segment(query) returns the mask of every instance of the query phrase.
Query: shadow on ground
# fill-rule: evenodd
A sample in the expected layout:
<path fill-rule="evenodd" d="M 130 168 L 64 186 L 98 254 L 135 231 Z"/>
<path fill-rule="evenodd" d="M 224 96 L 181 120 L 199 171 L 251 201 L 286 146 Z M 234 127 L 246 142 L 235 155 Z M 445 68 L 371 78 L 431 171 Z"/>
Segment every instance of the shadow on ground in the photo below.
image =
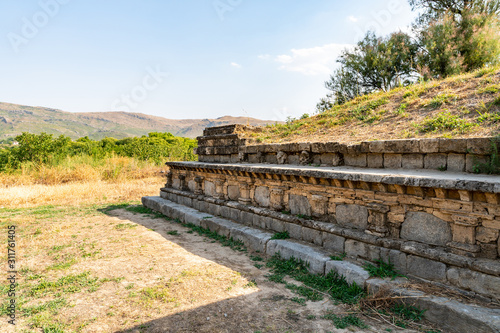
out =
<path fill-rule="evenodd" d="M 328 332 L 345 331 L 335 329 L 331 321 L 320 318 L 326 309 L 336 309 L 341 315 L 343 310 L 341 306 L 336 307 L 329 301 L 309 302 L 304 306 L 290 300 L 297 296 L 280 284 L 269 282 L 265 275 L 269 272 L 257 268 L 246 253 L 235 251 L 218 243 L 214 243 L 202 236 L 187 233 L 188 229 L 174 222 L 161 218 L 155 218 L 148 215 L 139 214 L 124 210 L 129 205 L 119 205 L 105 208 L 100 211 L 108 215 L 143 226 L 154 231 L 170 242 L 174 242 L 191 253 L 229 268 L 238 272 L 247 279 L 255 281 L 260 290 L 246 295 L 228 299 L 191 309 L 139 324 L 132 328 L 118 332 L 128 333 L 147 332 L 215 332 L 219 333 L 246 332 L 254 333 L 259 332 Z M 167 233 L 173 230 L 178 230 L 180 235 L 174 236 Z M 371 324 L 370 332 L 375 332 Z M 380 327 L 380 332 L 385 331 Z"/>

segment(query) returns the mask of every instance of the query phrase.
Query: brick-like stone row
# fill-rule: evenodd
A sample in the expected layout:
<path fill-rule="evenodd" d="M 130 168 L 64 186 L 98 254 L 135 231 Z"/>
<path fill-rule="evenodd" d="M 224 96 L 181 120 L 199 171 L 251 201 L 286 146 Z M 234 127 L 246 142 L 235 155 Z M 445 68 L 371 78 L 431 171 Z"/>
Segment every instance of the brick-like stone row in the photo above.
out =
<path fill-rule="evenodd" d="M 253 227 L 244 226 L 226 219 L 210 216 L 195 209 L 158 197 L 142 197 L 143 205 L 170 217 L 205 228 L 224 236 L 243 241 L 248 248 L 271 256 L 278 253 L 285 258 L 298 258 L 308 263 L 310 271 L 317 274 L 328 274 L 331 270 L 344 277 L 348 283 L 355 283 L 368 289 L 369 293 L 374 294 L 382 288 L 396 296 L 400 300 L 427 310 L 424 315 L 431 322 L 438 323 L 441 327 L 462 333 L 476 332 L 485 333 L 497 332 L 500 327 L 500 310 L 484 308 L 473 305 L 464 304 L 445 298 L 428 295 L 423 292 L 401 288 L 399 284 L 406 284 L 406 279 L 397 279 L 393 281 L 370 278 L 368 272 L 359 265 L 348 261 L 335 261 L 330 259 L 331 252 L 313 245 L 292 240 L 272 240 L 272 234 Z M 177 196 L 181 197 L 186 193 L 182 193 Z"/>
<path fill-rule="evenodd" d="M 449 139 L 440 138 L 436 139 L 414 139 L 377 141 L 363 142 L 359 144 L 342 144 L 335 142 L 313 142 L 251 145 L 252 139 L 244 137 L 241 133 L 259 131 L 259 128 L 240 125 L 231 125 L 221 127 L 207 128 L 204 132 L 204 136 L 198 138 L 198 148 L 196 152 L 201 162 L 224 163 L 259 163 L 303 165 L 342 166 L 349 166 L 371 168 L 402 169 L 422 169 L 445 170 L 453 172 L 478 172 L 477 165 L 490 162 L 491 157 L 492 138 L 485 137 L 479 138 Z"/>

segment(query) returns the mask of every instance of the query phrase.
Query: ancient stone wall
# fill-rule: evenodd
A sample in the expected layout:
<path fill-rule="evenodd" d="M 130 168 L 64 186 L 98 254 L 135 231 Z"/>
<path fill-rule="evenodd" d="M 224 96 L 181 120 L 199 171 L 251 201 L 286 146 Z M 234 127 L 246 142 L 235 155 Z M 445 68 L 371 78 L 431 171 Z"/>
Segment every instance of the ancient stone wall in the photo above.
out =
<path fill-rule="evenodd" d="M 206 129 L 203 136 L 198 138 L 199 146 L 196 152 L 201 162 L 230 163 L 259 163 L 326 166 L 344 166 L 397 169 L 427 169 L 457 172 L 473 172 L 475 165 L 489 162 L 491 157 L 491 138 L 445 139 L 418 139 L 373 141 L 350 145 L 328 142 L 269 144 L 259 145 L 253 144 L 251 139 L 242 139 L 236 132 L 245 130 L 246 126 L 240 125 L 229 126 Z M 252 132 L 256 128 L 249 127 Z"/>
<path fill-rule="evenodd" d="M 350 154 L 348 149 L 337 144 L 288 144 L 296 154 L 280 145 L 249 146 L 227 127 L 212 130 L 200 140 L 200 162 L 171 162 L 166 185 L 161 190 L 161 197 L 213 215 L 230 219 L 236 222 L 276 232 L 287 231 L 292 238 L 320 246 L 336 254 L 346 253 L 352 260 L 373 261 L 380 259 L 392 262 L 401 273 L 424 280 L 453 286 L 489 297 L 500 299 L 500 238 L 500 177 L 424 169 L 435 158 L 442 162 L 432 162 L 433 167 L 445 162 L 449 170 L 462 171 L 468 168 L 469 155 L 478 154 L 487 160 L 488 139 L 442 140 L 389 141 L 373 142 L 356 145 L 357 155 Z M 339 159 L 345 164 L 356 164 L 358 168 L 341 166 L 331 167 Z M 284 161 L 291 164 L 308 164 L 304 166 L 285 165 Z M 218 162 L 206 163 L 211 157 Z M 237 160 L 243 163 L 226 164 Z M 379 162 L 374 166 L 375 155 Z M 483 143 L 474 147 L 473 142 Z"/>

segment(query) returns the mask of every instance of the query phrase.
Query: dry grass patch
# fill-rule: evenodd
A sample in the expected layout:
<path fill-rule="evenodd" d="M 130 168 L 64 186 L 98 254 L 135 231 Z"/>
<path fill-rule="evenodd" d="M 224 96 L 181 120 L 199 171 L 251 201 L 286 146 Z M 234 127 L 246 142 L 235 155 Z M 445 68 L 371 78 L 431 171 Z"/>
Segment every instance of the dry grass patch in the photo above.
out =
<path fill-rule="evenodd" d="M 355 143 L 363 141 L 431 137 L 471 137 L 494 136 L 500 132 L 500 77 L 499 68 L 490 68 L 437 81 L 425 82 L 407 87 L 398 88 L 388 92 L 379 92 L 359 97 L 343 105 L 337 105 L 323 113 L 313 116 L 264 127 L 261 132 L 254 131 L 246 133 L 246 137 L 254 139 L 257 143 L 276 142 L 336 141 L 343 143 Z M 439 118 L 443 115 L 453 117 L 458 120 L 440 127 Z M 420 130 L 436 119 L 437 126 L 427 126 L 430 130 Z"/>

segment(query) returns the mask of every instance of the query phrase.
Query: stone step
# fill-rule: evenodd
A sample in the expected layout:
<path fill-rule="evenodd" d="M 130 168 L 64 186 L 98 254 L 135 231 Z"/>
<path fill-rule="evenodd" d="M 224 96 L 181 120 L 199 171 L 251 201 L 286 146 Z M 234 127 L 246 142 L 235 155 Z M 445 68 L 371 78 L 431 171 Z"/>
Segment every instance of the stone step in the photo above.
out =
<path fill-rule="evenodd" d="M 274 234 L 254 228 L 248 227 L 227 219 L 213 216 L 159 197 L 143 197 L 142 202 L 144 206 L 185 223 L 190 223 L 208 229 L 221 235 L 242 241 L 249 249 L 270 255 L 278 253 L 285 259 L 293 257 L 308 262 L 310 271 L 319 274 L 326 274 L 332 270 L 345 277 L 347 282 L 357 284 L 366 288 L 369 293 L 375 293 L 382 288 L 386 288 L 390 293 L 402 297 L 401 301 L 428 310 L 423 314 L 426 319 L 443 327 L 459 333 L 500 333 L 500 309 L 494 309 L 486 308 L 475 305 L 464 304 L 454 300 L 442 297 L 438 297 L 414 290 L 410 290 L 401 287 L 401 279 L 393 281 L 374 278 L 370 278 L 368 272 L 358 265 L 347 261 L 339 261 L 331 260 L 328 252 L 316 246 L 293 240 L 275 240 L 271 239 Z"/>

